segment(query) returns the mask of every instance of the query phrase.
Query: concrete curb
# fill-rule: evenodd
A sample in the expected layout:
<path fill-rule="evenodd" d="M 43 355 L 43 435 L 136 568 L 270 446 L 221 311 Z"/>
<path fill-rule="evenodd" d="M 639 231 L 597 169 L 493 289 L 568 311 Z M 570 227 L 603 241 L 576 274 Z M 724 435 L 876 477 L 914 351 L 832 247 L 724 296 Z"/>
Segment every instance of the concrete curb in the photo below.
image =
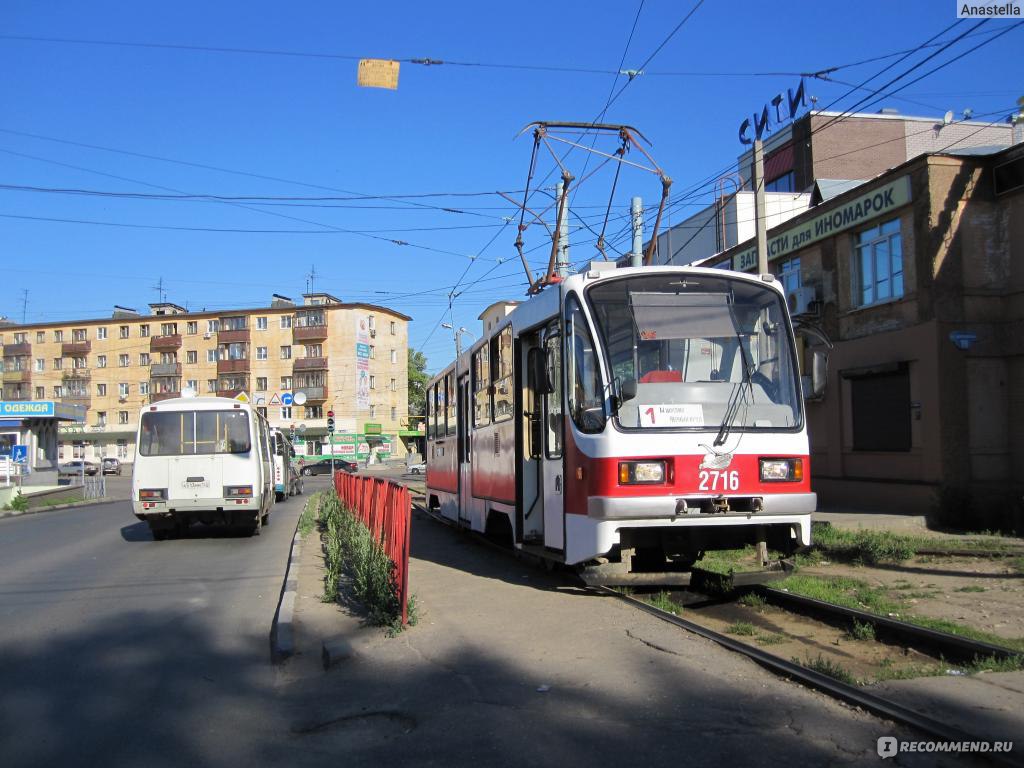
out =
<path fill-rule="evenodd" d="M 22 511 L 10 510 L 0 510 L 0 519 L 15 517 L 19 517 L 47 512 L 64 510 L 74 508 L 91 506 L 119 501 L 127 501 L 127 499 L 119 499 L 112 497 L 104 497 L 102 498 L 64 504 L 46 506 Z"/>
<path fill-rule="evenodd" d="M 298 529 L 301 518 L 300 514 L 293 537 L 283 587 L 269 636 L 271 661 L 275 664 L 281 664 L 295 653 L 294 610 L 297 596 L 298 564 L 302 548 L 302 542 Z"/>

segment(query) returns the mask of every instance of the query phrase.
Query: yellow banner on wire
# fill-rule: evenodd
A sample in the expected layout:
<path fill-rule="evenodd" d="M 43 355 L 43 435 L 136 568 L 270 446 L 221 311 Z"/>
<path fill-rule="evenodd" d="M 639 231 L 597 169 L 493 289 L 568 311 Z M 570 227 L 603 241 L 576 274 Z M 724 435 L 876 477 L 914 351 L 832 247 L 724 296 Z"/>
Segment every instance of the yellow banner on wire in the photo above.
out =
<path fill-rule="evenodd" d="M 399 69 L 400 63 L 393 60 L 371 59 L 360 59 L 358 66 L 357 84 L 361 87 L 372 87 L 396 90 L 398 86 Z"/>

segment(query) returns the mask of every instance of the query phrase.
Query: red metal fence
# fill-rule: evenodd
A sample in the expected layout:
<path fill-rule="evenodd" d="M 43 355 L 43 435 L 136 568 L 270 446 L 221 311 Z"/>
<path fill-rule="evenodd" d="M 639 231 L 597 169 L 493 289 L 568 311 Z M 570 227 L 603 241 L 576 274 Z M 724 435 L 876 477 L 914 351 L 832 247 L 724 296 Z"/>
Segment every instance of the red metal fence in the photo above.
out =
<path fill-rule="evenodd" d="M 411 502 L 408 488 L 392 481 L 355 475 L 344 472 L 335 472 L 334 487 L 342 503 L 357 515 L 383 549 L 395 567 L 396 595 L 400 602 L 402 623 L 407 624 L 409 543 L 410 539 Z"/>

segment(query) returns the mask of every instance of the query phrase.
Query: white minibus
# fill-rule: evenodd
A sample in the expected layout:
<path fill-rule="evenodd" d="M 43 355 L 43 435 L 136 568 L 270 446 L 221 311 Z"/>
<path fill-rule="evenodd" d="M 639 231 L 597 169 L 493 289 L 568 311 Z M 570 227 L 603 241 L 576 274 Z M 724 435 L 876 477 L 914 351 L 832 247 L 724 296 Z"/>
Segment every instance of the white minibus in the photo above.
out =
<path fill-rule="evenodd" d="M 248 404 L 231 399 L 215 397 L 182 397 L 146 406 L 141 411 L 132 484 L 133 511 L 137 518 L 149 523 L 154 539 L 161 540 L 183 533 L 192 522 L 219 523 L 243 527 L 256 536 L 267 521 L 274 501 L 271 441 L 267 420 Z"/>
<path fill-rule="evenodd" d="M 270 430 L 272 454 L 273 458 L 274 486 L 276 501 L 282 501 L 287 497 L 302 493 L 302 481 L 296 470 L 292 466 L 292 461 L 296 455 L 292 443 L 282 430 L 272 426 Z"/>

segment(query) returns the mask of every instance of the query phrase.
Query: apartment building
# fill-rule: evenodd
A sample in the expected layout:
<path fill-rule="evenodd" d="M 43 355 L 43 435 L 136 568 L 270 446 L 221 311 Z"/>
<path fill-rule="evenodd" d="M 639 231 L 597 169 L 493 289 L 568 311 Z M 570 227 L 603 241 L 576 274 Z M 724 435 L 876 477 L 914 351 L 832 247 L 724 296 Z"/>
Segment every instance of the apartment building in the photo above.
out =
<path fill-rule="evenodd" d="M 3 401 L 48 401 L 85 406 L 85 424 L 60 426 L 56 461 L 114 456 L 131 462 L 135 449 L 135 434 L 141 409 L 154 402 L 179 396 L 188 388 L 197 394 L 246 399 L 262 411 L 273 425 L 296 430 L 296 451 L 307 456 L 334 454 L 350 458 L 405 456 L 405 441 L 419 435 L 408 430 L 408 316 L 385 307 L 359 303 L 345 303 L 328 293 L 309 293 L 300 304 L 275 293 L 270 306 L 258 309 L 191 312 L 173 303 L 150 304 L 148 316 L 124 307 L 116 307 L 110 318 L 35 324 L 7 324 L 0 328 L 3 362 Z M 328 441 L 325 413 L 334 410 L 336 434 Z M 302 406 L 293 401 L 298 393 L 305 395 Z"/>

